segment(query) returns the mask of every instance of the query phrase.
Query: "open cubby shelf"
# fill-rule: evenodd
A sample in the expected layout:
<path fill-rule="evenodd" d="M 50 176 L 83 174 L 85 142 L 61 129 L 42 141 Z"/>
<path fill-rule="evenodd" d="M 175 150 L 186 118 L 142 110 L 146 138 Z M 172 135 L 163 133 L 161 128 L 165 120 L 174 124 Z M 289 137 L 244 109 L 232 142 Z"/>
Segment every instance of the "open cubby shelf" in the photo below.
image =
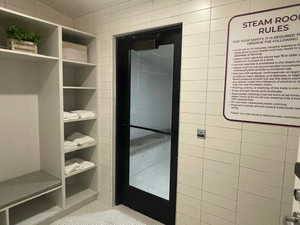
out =
<path fill-rule="evenodd" d="M 96 104 L 96 98 L 97 96 L 96 91 L 80 91 L 72 89 L 65 89 L 63 93 L 64 101 L 64 110 L 68 112 L 74 111 L 77 110 L 88 110 L 92 111 L 96 113 L 97 109 Z"/>
<path fill-rule="evenodd" d="M 8 225 L 8 221 L 9 223 L 8 218 L 8 211 L 6 210 L 2 210 L 4 211 L 0 211 L 0 224 L 3 225 Z"/>
<path fill-rule="evenodd" d="M 97 196 L 97 192 L 85 185 L 80 183 L 70 183 L 72 184 L 67 184 L 66 189 L 66 193 L 67 201 L 66 203 L 67 207 L 72 207 L 77 204 L 87 199 L 94 198 L 98 197 Z"/>
<path fill-rule="evenodd" d="M 7 41 L 7 38 L 5 34 L 7 29 L 10 25 L 16 25 L 26 30 L 39 34 L 41 38 L 41 41 L 38 48 L 38 53 L 42 55 L 48 56 L 59 57 L 58 33 L 59 26 L 55 24 L 48 22 L 44 20 L 37 19 L 26 15 L 2 8 L 0 8 L 0 46 L 6 45 Z"/>
<path fill-rule="evenodd" d="M 0 208 L 4 208 L 35 196 L 61 186 L 61 180 L 43 171 L 39 171 L 17 177 L 0 183 L 0 191 L 1 195 L 0 202 Z"/>
<path fill-rule="evenodd" d="M 62 208 L 56 204 L 55 199 L 55 195 L 59 194 L 54 192 L 52 193 L 46 194 L 38 197 L 30 201 L 23 203 L 11 208 L 9 211 L 9 218 L 10 224 L 15 225 L 43 224 L 47 222 L 46 221 L 56 215 L 62 211 Z"/>
<path fill-rule="evenodd" d="M 72 28 L 64 26 L 62 27 L 63 35 L 63 40 L 73 42 L 75 43 L 88 45 L 90 43 L 94 40 L 95 40 L 96 36 L 93 34 L 85 32 Z"/>
<path fill-rule="evenodd" d="M 96 68 L 94 67 L 79 66 L 75 67 L 71 65 L 71 66 L 67 64 L 63 64 L 63 75 L 64 73 L 63 80 L 64 90 L 67 91 L 72 90 L 76 91 L 78 89 L 91 89 L 92 91 L 96 90 L 96 83 L 97 77 L 96 72 Z"/>
<path fill-rule="evenodd" d="M 89 136 L 95 139 L 95 143 L 97 143 L 97 137 L 96 132 L 97 132 L 96 128 L 97 128 L 95 121 L 91 121 L 90 120 L 86 121 L 83 121 L 75 123 L 65 123 L 64 126 L 65 133 L 64 131 L 65 139 L 67 139 L 67 137 L 77 132 L 81 133 L 81 134 Z M 82 145 L 84 146 L 78 146 L 75 150 L 76 152 L 76 149 L 84 149 L 86 145 Z M 92 162 L 97 163 L 97 158 L 96 156 L 90 161 L 94 161 Z M 91 144 L 94 145 L 94 143 Z M 88 144 L 87 146 L 89 147 Z"/>
<path fill-rule="evenodd" d="M 6 172 L 0 174 L 0 225 L 28 225 L 47 224 L 79 206 L 97 198 L 97 179 L 98 175 L 97 164 L 97 118 L 83 119 L 63 122 L 63 110 L 70 111 L 83 109 L 93 111 L 97 114 L 97 78 L 96 37 L 91 34 L 32 17 L 0 7 L 0 65 L 2 73 L 6 76 L 0 76 L 1 91 L 0 96 L 0 103 L 3 107 L 0 113 L 3 122 L 0 127 L 2 135 L 1 146 L 8 151 L 0 151 L 0 159 L 6 159 L 1 161 L 0 170 Z M 11 25 L 16 25 L 26 30 L 35 32 L 41 36 L 41 41 L 38 47 L 38 54 L 11 50 L 7 49 L 6 29 Z M 62 41 L 86 45 L 88 50 L 88 62 L 78 62 L 62 58 Z M 94 167 L 70 177 L 64 176 L 64 161 L 70 157 L 80 157 L 95 163 Z M 94 138 L 96 143 L 74 148 L 66 152 L 63 146 L 64 138 L 72 132 L 81 132 Z M 15 140 L 12 136 L 18 137 L 18 141 Z"/>

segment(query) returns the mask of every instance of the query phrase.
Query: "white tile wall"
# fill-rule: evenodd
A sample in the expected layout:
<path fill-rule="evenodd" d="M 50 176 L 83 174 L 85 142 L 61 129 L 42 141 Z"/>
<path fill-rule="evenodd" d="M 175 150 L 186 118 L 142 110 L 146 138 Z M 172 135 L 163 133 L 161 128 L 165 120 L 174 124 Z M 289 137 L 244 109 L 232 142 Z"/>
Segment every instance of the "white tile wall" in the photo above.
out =
<path fill-rule="evenodd" d="M 177 225 L 282 225 L 280 216 L 290 214 L 294 179 L 293 170 L 293 164 L 296 158 L 299 129 L 284 127 L 250 124 L 226 121 L 222 116 L 224 73 L 227 24 L 231 16 L 255 10 L 259 10 L 291 4 L 299 3 L 299 0 L 130 0 L 123 3 L 77 19 L 74 23 L 81 29 L 97 33 L 99 53 L 99 90 L 104 89 L 114 94 L 115 81 L 113 60 L 114 50 L 113 36 L 179 22 L 183 22 L 183 49 L 182 56 L 179 157 L 177 208 Z M 100 93 L 99 100 L 103 121 L 100 125 L 101 143 L 101 151 L 105 152 L 105 157 L 111 159 L 113 163 L 108 163 L 102 160 L 100 183 L 102 200 L 108 204 L 113 204 L 113 184 L 114 130 L 114 117 L 110 116 L 114 113 L 115 98 L 111 95 Z M 207 139 L 203 141 L 196 138 L 196 128 L 207 128 Z"/>
<path fill-rule="evenodd" d="M 67 26 L 73 26 L 73 20 L 67 16 L 38 1 L 39 0 L 0 0 L 0 7 L 4 7 L 13 10 L 32 16 L 47 20 L 55 23 Z"/>

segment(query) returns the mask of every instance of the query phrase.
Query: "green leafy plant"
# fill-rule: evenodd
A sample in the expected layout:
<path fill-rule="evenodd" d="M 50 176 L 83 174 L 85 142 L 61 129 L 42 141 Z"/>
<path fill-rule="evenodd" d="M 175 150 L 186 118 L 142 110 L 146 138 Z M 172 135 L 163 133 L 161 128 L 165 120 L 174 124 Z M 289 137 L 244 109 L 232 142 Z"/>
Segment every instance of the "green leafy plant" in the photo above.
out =
<path fill-rule="evenodd" d="M 7 32 L 7 37 L 10 39 L 15 39 L 19 41 L 27 41 L 32 42 L 36 44 L 39 44 L 41 39 L 39 35 L 33 32 L 31 32 L 24 30 L 16 25 L 12 25 L 8 27 Z"/>

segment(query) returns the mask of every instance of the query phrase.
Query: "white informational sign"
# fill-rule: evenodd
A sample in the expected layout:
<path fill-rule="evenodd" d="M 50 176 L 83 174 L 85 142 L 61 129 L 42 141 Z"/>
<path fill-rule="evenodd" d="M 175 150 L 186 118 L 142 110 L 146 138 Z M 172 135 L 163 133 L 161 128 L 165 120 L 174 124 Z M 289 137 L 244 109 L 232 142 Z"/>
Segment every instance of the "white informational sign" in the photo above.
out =
<path fill-rule="evenodd" d="M 229 23 L 227 50 L 226 78 L 225 85 L 224 112 L 225 118 L 229 120 L 293 126 L 300 126 L 300 4 L 292 6 L 241 15 L 233 17 Z"/>

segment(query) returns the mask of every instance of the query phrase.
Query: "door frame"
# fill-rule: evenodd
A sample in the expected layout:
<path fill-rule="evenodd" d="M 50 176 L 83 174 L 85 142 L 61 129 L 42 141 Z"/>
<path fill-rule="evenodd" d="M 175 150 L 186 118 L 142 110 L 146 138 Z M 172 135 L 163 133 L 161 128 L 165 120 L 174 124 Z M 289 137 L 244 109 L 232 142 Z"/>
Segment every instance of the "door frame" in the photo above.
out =
<path fill-rule="evenodd" d="M 115 160 L 116 160 L 115 167 L 116 174 L 115 179 L 115 205 L 124 204 L 148 216 L 167 224 L 174 225 L 176 216 L 177 175 L 178 162 L 179 122 L 180 100 L 180 86 L 181 62 L 182 40 L 182 24 L 177 24 L 159 28 L 154 28 L 150 30 L 137 32 L 124 36 L 116 37 L 116 122 L 115 127 L 116 131 L 115 142 L 116 149 Z M 122 117 L 130 118 L 130 112 L 126 111 L 124 114 L 124 106 L 130 105 L 130 89 L 126 90 L 121 89 L 125 82 L 130 86 L 130 80 L 124 80 L 124 76 L 122 76 L 126 70 L 128 78 L 130 78 L 130 60 L 127 55 L 128 61 L 124 63 L 124 55 L 127 52 L 121 50 L 120 45 L 122 44 L 126 44 L 129 37 L 135 36 L 142 37 L 148 37 L 163 32 L 176 32 L 175 38 L 174 53 L 173 78 L 172 110 L 171 158 L 170 179 L 170 187 L 169 202 L 168 206 L 170 210 L 169 219 L 163 219 L 164 215 L 161 211 L 161 215 L 152 215 L 156 213 L 151 210 L 147 210 L 147 206 L 140 208 L 134 208 L 128 201 L 128 199 L 124 199 L 125 194 L 124 188 L 124 184 L 128 184 L 128 176 L 124 178 L 124 170 L 129 174 L 129 163 L 124 163 L 124 158 L 129 160 L 129 151 L 124 151 L 124 147 L 121 143 L 126 140 L 122 139 L 124 131 L 121 125 Z M 141 190 L 135 188 L 129 185 L 128 188 L 139 193 L 130 201 L 135 202 L 140 201 L 141 197 L 145 202 L 151 198 L 161 199 L 161 198 L 151 194 L 148 196 L 143 195 Z M 129 98 L 124 99 L 124 92 Z M 156 205 L 150 205 L 153 210 Z M 129 134 L 126 134 L 128 139 Z"/>

